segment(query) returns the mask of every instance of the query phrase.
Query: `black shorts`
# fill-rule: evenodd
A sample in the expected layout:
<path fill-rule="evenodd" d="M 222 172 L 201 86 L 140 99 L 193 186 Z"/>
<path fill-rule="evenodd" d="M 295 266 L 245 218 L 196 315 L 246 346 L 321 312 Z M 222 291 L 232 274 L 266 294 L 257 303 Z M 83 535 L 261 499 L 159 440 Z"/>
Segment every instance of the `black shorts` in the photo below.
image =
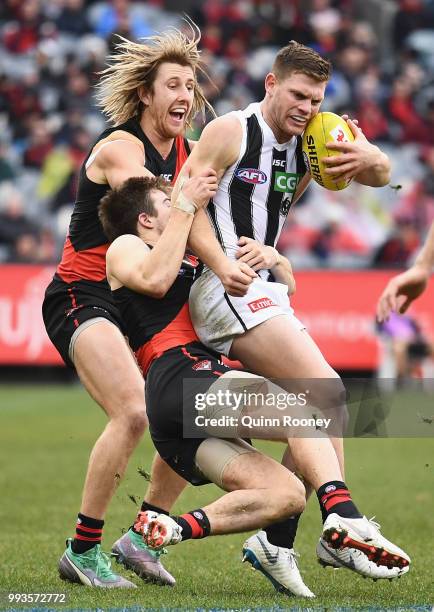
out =
<path fill-rule="evenodd" d="M 150 433 L 154 444 L 159 454 L 173 470 L 195 486 L 208 483 L 197 471 L 195 465 L 196 451 L 205 438 L 183 438 L 184 419 L 183 414 L 184 405 L 194 407 L 194 397 L 197 392 L 206 393 L 213 382 L 223 374 L 229 371 L 228 366 L 223 365 L 218 354 L 209 350 L 199 342 L 195 342 L 169 350 L 152 362 L 146 378 L 146 403 Z M 183 383 L 184 379 L 194 379 L 194 384 L 184 388 Z"/>
<path fill-rule="evenodd" d="M 42 308 L 43 317 L 48 336 L 60 354 L 66 365 L 74 367 L 68 355 L 72 336 L 79 325 L 92 318 L 102 317 L 112 322 L 124 333 L 119 311 L 113 302 L 111 292 L 107 283 L 82 280 L 72 283 L 65 283 L 56 275 L 46 290 Z"/>

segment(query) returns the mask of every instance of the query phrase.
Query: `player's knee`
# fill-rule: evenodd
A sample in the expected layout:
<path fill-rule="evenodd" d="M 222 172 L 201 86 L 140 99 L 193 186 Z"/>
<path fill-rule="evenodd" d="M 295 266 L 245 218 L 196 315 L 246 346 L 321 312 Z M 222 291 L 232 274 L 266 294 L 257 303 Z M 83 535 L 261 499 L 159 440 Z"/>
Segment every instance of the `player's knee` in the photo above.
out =
<path fill-rule="evenodd" d="M 283 521 L 293 516 L 299 515 L 304 511 L 306 503 L 305 497 L 301 496 L 298 492 L 290 491 L 292 492 L 283 492 L 275 493 L 270 501 L 268 520 L 270 524 Z"/>
<path fill-rule="evenodd" d="M 131 438 L 137 438 L 142 436 L 148 425 L 148 421 L 146 413 L 144 406 L 140 407 L 142 408 L 130 409 L 124 414 L 122 419 L 124 426 L 127 430 Z"/>
<path fill-rule="evenodd" d="M 348 418 L 346 404 L 347 393 L 344 385 L 338 374 L 333 371 L 333 375 L 328 378 L 318 379 L 315 383 L 310 391 L 310 403 L 317 407 L 322 412 L 325 417 L 331 417 L 334 424 L 345 423 Z"/>
<path fill-rule="evenodd" d="M 330 369 L 332 373 L 327 377 L 317 379 L 310 390 L 309 388 L 310 401 L 316 403 L 320 408 L 333 407 L 345 402 L 346 394 L 344 385 L 341 378 L 337 373 Z"/>
<path fill-rule="evenodd" d="M 341 427 L 344 432 L 348 423 L 349 418 L 347 406 L 347 391 L 340 377 L 335 379 L 329 401 L 330 401 L 330 405 L 334 411 L 335 417 L 338 423 Z"/>
<path fill-rule="evenodd" d="M 145 404 L 144 389 L 135 385 L 130 387 L 124 386 L 115 390 L 117 391 L 109 395 L 104 403 L 104 407 L 111 418 L 129 418 L 129 416 L 140 415 L 144 414 L 146 418 L 146 409 Z"/>
<path fill-rule="evenodd" d="M 292 480 L 291 488 L 289 492 L 289 508 L 288 512 L 287 517 L 293 516 L 297 514 L 301 514 L 305 510 L 306 504 L 306 490 L 304 484 L 297 477 Z"/>
<path fill-rule="evenodd" d="M 282 479 L 278 486 L 273 488 L 270 497 L 270 516 L 269 518 L 271 523 L 284 520 L 292 516 L 300 514 L 304 511 L 306 504 L 306 492 L 303 483 L 298 479 L 291 475 L 291 477 Z"/>

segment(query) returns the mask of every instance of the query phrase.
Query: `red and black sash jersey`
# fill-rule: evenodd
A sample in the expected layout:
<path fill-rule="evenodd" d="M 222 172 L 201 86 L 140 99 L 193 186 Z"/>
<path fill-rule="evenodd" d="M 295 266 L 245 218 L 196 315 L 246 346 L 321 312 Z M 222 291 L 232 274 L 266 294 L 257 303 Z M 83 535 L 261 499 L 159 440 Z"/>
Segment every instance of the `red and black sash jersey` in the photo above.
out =
<path fill-rule="evenodd" d="M 69 227 L 69 232 L 65 242 L 62 259 L 56 271 L 56 277 L 68 283 L 84 280 L 100 282 L 106 286 L 105 256 L 109 245 L 98 216 L 98 206 L 101 199 L 110 188 L 108 184 L 103 185 L 95 183 L 88 178 L 86 172 L 86 163 L 95 145 L 113 132 L 120 130 L 131 133 L 144 143 L 145 161 L 144 167 L 157 176 L 161 175 L 169 181 L 174 182 L 190 151 L 187 139 L 181 136 L 176 138 L 168 157 L 164 159 L 143 132 L 139 122 L 136 118 L 132 118 L 123 124 L 106 129 L 98 138 L 93 145 L 80 170 L 77 196 Z"/>
<path fill-rule="evenodd" d="M 191 255 L 186 255 L 183 261 L 177 277 L 165 296 L 160 299 L 154 298 L 134 291 L 124 286 L 117 289 L 112 292 L 114 300 L 123 320 L 129 343 L 135 354 L 142 370 L 145 375 L 152 361 L 171 348 L 199 340 L 194 330 L 190 317 L 188 306 L 188 301 L 190 289 L 198 273 L 199 263 L 196 257 Z"/>

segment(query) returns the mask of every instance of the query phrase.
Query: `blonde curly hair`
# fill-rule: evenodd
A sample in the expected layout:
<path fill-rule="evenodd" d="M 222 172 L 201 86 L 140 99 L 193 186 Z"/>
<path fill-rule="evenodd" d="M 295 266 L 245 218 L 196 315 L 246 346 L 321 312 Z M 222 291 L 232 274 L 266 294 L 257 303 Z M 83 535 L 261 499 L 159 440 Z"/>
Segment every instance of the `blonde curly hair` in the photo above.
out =
<path fill-rule="evenodd" d="M 112 124 L 116 126 L 141 113 L 143 105 L 139 97 L 138 89 L 143 86 L 147 91 L 151 91 L 160 65 L 165 62 L 175 63 L 192 68 L 195 79 L 193 104 L 190 112 L 186 119 L 187 125 L 191 125 L 192 119 L 200 112 L 204 116 L 207 109 L 215 116 L 214 109 L 205 97 L 197 81 L 197 72 L 201 73 L 209 78 L 204 68 L 197 46 L 201 37 L 200 29 L 191 21 L 187 21 L 191 31 L 191 37 L 174 28 L 156 35 L 147 37 L 136 43 L 118 35 L 120 41 L 116 46 L 116 53 L 108 57 L 109 67 L 100 72 L 101 78 L 97 86 L 97 103 Z"/>

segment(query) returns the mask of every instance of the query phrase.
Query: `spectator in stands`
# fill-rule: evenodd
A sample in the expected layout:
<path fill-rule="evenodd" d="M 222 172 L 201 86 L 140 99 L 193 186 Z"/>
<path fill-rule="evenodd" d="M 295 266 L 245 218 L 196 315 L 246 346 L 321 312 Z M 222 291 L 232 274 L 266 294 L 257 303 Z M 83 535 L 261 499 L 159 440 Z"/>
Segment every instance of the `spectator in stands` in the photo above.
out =
<path fill-rule="evenodd" d="M 388 141 L 390 136 L 390 131 L 388 119 L 382 107 L 382 100 L 385 94 L 378 67 L 372 66 L 359 78 L 356 88 L 356 96 L 355 115 L 359 122 L 359 126 L 370 141 Z"/>
<path fill-rule="evenodd" d="M 334 255 L 344 253 L 358 255 L 363 255 L 367 254 L 368 250 L 366 243 L 364 243 L 352 232 L 350 228 L 343 223 L 343 217 L 339 208 L 331 206 L 327 216 L 327 222 L 318 232 L 311 245 L 311 250 L 317 257 L 322 264 L 326 264 L 329 259 Z"/>
<path fill-rule="evenodd" d="M 15 171 L 12 166 L 8 158 L 8 148 L 6 143 L 0 141 L 0 184 L 4 181 L 9 181 L 13 179 L 16 175 Z"/>
<path fill-rule="evenodd" d="M 434 347 L 432 342 L 426 337 L 416 319 L 413 317 L 392 312 L 387 321 L 376 323 L 378 333 L 383 343 L 383 351 L 382 362 L 379 367 L 379 373 L 386 373 L 393 382 L 395 388 L 406 384 L 410 378 L 421 376 L 419 370 L 425 359 L 434 356 Z M 388 359 L 392 360 L 390 364 L 385 363 Z"/>
<path fill-rule="evenodd" d="M 424 177 L 411 184 L 418 175 L 416 155 L 405 157 L 406 145 L 418 144 L 434 148 L 434 108 L 433 67 L 429 41 L 420 49 L 409 34 L 434 27 L 434 2 L 430 0 L 397 0 L 397 14 L 384 11 L 377 24 L 359 20 L 358 15 L 367 15 L 363 0 L 313 0 L 304 3 L 294 0 L 190 0 L 188 11 L 202 28 L 202 47 L 217 89 L 205 81 L 204 90 L 220 114 L 242 106 L 263 95 L 263 78 L 274 46 L 284 45 L 291 37 L 328 53 L 335 66 L 323 109 L 341 113 L 350 111 L 356 117 L 369 139 L 387 141 L 392 147 L 390 155 L 402 156 L 401 168 L 411 166 L 401 198 L 388 197 L 385 189 L 380 213 L 375 213 L 368 201 L 362 205 L 373 216 L 383 217 L 377 223 L 386 242 L 385 230 L 396 211 L 411 218 L 419 231 L 428 226 L 432 215 L 431 163 L 423 152 Z M 74 175 L 69 146 L 85 123 L 92 134 L 101 132 L 103 120 L 95 109 L 92 88 L 96 73 L 104 68 L 105 57 L 116 32 L 133 39 L 165 27 L 180 17 L 164 9 L 180 10 L 174 0 L 154 0 L 145 3 L 131 0 L 55 0 L 1 0 L 0 5 L 0 52 L 2 59 L 0 74 L 0 180 L 22 177 L 27 186 L 39 184 L 32 206 L 40 207 L 42 220 L 68 199 Z M 295 227 L 306 239 L 312 262 L 321 254 L 323 264 L 334 261 L 325 254 L 332 251 L 337 240 L 337 228 L 332 225 L 318 234 L 319 228 L 299 220 L 286 231 L 294 237 Z M 44 190 L 48 159 L 50 168 L 59 168 L 59 179 L 49 198 Z M 65 146 L 68 169 L 64 177 L 59 165 L 59 143 Z M 340 224 L 338 234 L 353 232 L 348 216 Z M 353 252 L 349 242 L 341 240 L 342 252 Z M 378 236 L 368 236 L 367 245 L 378 244 Z M 390 28 L 390 41 L 387 29 L 381 30 L 380 21 Z M 43 169 L 42 182 L 34 176 Z M 386 53 L 394 43 L 396 54 Z M 378 0 L 378 12 L 384 8 Z M 312 256 L 312 244 L 317 255 Z"/>
<path fill-rule="evenodd" d="M 3 34 L 3 42 L 6 49 L 12 53 L 21 54 L 31 51 L 36 47 L 39 37 L 39 32 L 42 21 L 42 17 L 40 10 L 39 0 L 23 0 L 20 4 L 17 14 L 18 20 L 14 21 L 8 23 Z"/>
<path fill-rule="evenodd" d="M 21 139 L 28 136 L 28 123 L 32 118 L 41 116 L 42 111 L 39 74 L 36 72 L 32 72 L 21 79 L 5 78 L 0 84 L 0 96 L 3 100 L 10 124 L 14 139 Z"/>
<path fill-rule="evenodd" d="M 95 32 L 100 36 L 107 39 L 112 33 L 117 31 L 120 25 L 122 30 L 128 29 L 135 39 L 151 35 L 152 31 L 149 25 L 144 18 L 142 13 L 136 9 L 139 8 L 133 4 L 128 0 L 112 0 L 106 4 L 101 12 L 95 27 Z M 129 27 L 125 28 L 128 23 Z"/>
<path fill-rule="evenodd" d="M 414 141 L 419 142 L 425 131 L 425 126 L 414 105 L 415 87 L 411 80 L 408 76 L 401 74 L 394 80 L 391 93 L 388 101 L 387 108 L 388 113 L 391 119 L 395 121 L 397 128 L 397 140 L 404 142 L 409 142 Z"/>
<path fill-rule="evenodd" d="M 21 236 L 33 236 L 37 231 L 35 225 L 29 221 L 24 212 L 24 203 L 21 194 L 18 189 L 14 187 L 12 183 L 3 183 L 0 187 L 0 244 L 6 251 L 8 259 L 14 260 L 17 245 Z"/>
<path fill-rule="evenodd" d="M 42 263 L 52 263 L 56 258 L 55 240 L 51 231 L 46 228 L 41 229 L 33 222 L 28 219 L 25 213 L 24 201 L 21 192 L 11 183 L 0 184 L 0 255 L 1 259 L 12 262 L 27 263 L 37 262 Z"/>
<path fill-rule="evenodd" d="M 427 9 L 426 4 L 423 0 L 399 0 L 399 8 L 395 16 L 393 27 L 393 40 L 396 51 L 398 52 L 403 48 L 403 44 L 410 33 L 416 30 L 434 27 L 434 23 L 429 10 Z"/>
<path fill-rule="evenodd" d="M 408 264 L 410 257 L 414 254 L 420 243 L 420 238 L 414 223 L 411 219 L 403 217 L 397 220 L 396 225 L 391 235 L 379 248 L 375 254 L 372 261 L 373 267 L 394 268 L 403 268 Z"/>
<path fill-rule="evenodd" d="M 54 212 L 64 205 L 73 203 L 77 189 L 77 184 L 78 172 L 90 146 L 91 142 L 90 134 L 83 127 L 77 127 L 71 136 L 70 142 L 61 144 L 52 149 L 45 159 L 42 169 L 40 180 L 38 186 L 38 194 L 42 198 L 47 201 L 49 209 Z"/>
<path fill-rule="evenodd" d="M 93 108 L 93 102 L 89 76 L 81 67 L 77 61 L 71 61 L 67 69 L 66 80 L 59 102 L 59 109 L 66 111 L 73 109 L 79 111 L 82 117 L 87 113 L 91 112 Z"/>
<path fill-rule="evenodd" d="M 51 135 L 48 128 L 47 123 L 44 119 L 35 119 L 30 126 L 30 134 L 28 142 L 23 155 L 23 163 L 24 167 L 41 169 L 45 159 L 52 149 L 53 147 L 53 143 Z"/>
<path fill-rule="evenodd" d="M 87 17 L 84 0 L 64 0 L 64 4 L 60 13 L 56 20 L 57 27 L 60 32 L 64 32 L 79 37 L 91 31 L 90 25 Z"/>
<path fill-rule="evenodd" d="M 404 217 L 410 219 L 420 232 L 424 232 L 434 221 L 434 146 L 423 148 L 421 155 L 421 160 L 424 166 L 422 175 L 402 197 L 397 206 L 395 214 L 399 217 Z"/>
<path fill-rule="evenodd" d="M 434 94 L 433 97 L 427 100 L 426 105 L 425 112 L 423 116 L 424 126 L 424 130 L 419 142 L 424 145 L 428 145 L 434 148 Z"/>

